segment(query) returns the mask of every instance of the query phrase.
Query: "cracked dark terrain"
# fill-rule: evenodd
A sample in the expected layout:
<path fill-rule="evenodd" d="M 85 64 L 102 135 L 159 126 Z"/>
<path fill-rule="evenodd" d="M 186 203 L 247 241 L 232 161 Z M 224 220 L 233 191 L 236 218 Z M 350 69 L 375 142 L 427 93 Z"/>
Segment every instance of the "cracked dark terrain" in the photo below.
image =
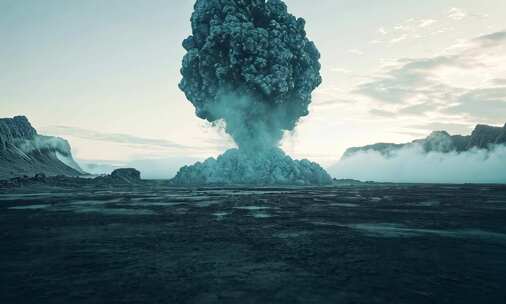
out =
<path fill-rule="evenodd" d="M 0 303 L 506 303 L 506 185 L 420 185 L 372 184 L 318 188 L 171 188 L 159 181 L 138 186 L 108 187 L 24 187 L 0 191 Z"/>

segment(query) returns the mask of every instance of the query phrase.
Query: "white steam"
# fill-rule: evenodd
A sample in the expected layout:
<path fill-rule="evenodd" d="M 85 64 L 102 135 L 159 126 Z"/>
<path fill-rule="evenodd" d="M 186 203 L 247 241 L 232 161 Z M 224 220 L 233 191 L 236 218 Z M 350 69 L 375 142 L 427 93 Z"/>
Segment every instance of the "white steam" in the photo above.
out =
<path fill-rule="evenodd" d="M 40 152 L 45 151 L 51 153 L 61 162 L 71 168 L 79 172 L 83 172 L 79 165 L 75 161 L 72 156 L 70 144 L 64 139 L 57 137 L 36 135 L 31 139 L 23 139 L 16 143 L 15 147 L 18 154 L 26 159 L 30 159 L 30 154 L 40 150 Z"/>
<path fill-rule="evenodd" d="M 333 177 L 341 179 L 346 178 L 356 179 L 364 181 L 393 182 L 442 183 L 506 183 L 506 146 L 502 145 L 494 146 L 490 150 L 480 149 L 473 149 L 469 151 L 460 153 L 454 152 L 447 153 L 439 152 L 425 152 L 421 145 L 415 144 L 390 152 L 387 157 L 376 151 L 371 150 L 358 152 L 340 161 L 327 170 Z"/>
<path fill-rule="evenodd" d="M 48 136 L 37 135 L 30 139 L 24 139 L 17 145 L 23 152 L 27 153 L 31 153 L 35 151 L 41 151 L 46 150 L 53 151 L 57 151 L 61 154 L 66 155 L 71 155 L 71 149 L 69 143 L 65 140 L 61 138 Z"/>

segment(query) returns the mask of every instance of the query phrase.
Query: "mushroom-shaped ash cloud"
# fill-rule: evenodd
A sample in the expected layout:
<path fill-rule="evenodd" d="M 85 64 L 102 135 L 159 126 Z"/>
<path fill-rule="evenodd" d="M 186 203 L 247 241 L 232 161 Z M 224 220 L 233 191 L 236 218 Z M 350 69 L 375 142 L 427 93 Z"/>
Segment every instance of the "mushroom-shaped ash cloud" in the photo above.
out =
<path fill-rule="evenodd" d="M 183 47 L 188 51 L 183 60 L 181 72 L 183 78 L 179 86 L 195 107 L 197 116 L 210 122 L 225 120 L 226 130 L 241 149 L 277 147 L 284 130 L 293 130 L 299 118 L 308 114 L 308 106 L 311 101 L 311 93 L 321 82 L 319 59 L 320 55 L 315 45 L 306 36 L 304 19 L 295 17 L 289 13 L 284 2 L 279 0 L 197 0 L 191 20 L 193 35 L 184 40 Z"/>
<path fill-rule="evenodd" d="M 314 43 L 306 37 L 305 21 L 288 13 L 287 7 L 282 0 L 197 0 L 191 17 L 192 35 L 183 41 L 183 47 L 188 51 L 183 60 L 181 71 L 183 78 L 179 85 L 196 109 L 197 116 L 210 122 L 224 121 L 227 133 L 231 135 L 239 148 L 228 151 L 218 158 L 182 168 L 171 183 L 180 185 L 201 184 L 294 184 L 301 185 L 330 184 L 331 178 L 319 165 L 306 160 L 296 161 L 287 156 L 278 147 L 284 131 L 293 130 L 300 118 L 307 115 L 312 91 L 321 83 L 319 53 Z"/>

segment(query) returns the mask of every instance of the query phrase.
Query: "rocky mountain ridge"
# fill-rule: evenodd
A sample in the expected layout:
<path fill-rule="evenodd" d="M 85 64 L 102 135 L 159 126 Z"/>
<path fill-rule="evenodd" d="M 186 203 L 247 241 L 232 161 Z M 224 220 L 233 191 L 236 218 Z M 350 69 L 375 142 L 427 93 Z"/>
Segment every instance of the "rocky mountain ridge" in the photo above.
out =
<path fill-rule="evenodd" d="M 77 176 L 85 174 L 72 157 L 71 148 L 68 142 L 62 138 L 39 135 L 36 130 L 25 116 L 17 116 L 13 118 L 4 118 L 0 119 L 0 179 L 7 179 L 22 176 L 31 176 L 40 173 L 50 176 L 60 175 L 71 176 Z"/>
<path fill-rule="evenodd" d="M 448 153 L 453 152 L 458 153 L 468 151 L 472 149 L 490 149 L 497 145 L 506 145 L 506 124 L 502 127 L 498 127 L 479 124 L 475 128 L 471 134 L 466 136 L 460 135 L 451 135 L 445 131 L 434 131 L 427 138 L 415 140 L 409 143 L 402 144 L 386 143 L 379 143 L 358 147 L 348 148 L 343 155 L 342 159 L 348 158 L 360 152 L 374 151 L 378 152 L 387 157 L 393 152 L 403 148 L 420 145 L 425 153 L 434 152 Z"/>

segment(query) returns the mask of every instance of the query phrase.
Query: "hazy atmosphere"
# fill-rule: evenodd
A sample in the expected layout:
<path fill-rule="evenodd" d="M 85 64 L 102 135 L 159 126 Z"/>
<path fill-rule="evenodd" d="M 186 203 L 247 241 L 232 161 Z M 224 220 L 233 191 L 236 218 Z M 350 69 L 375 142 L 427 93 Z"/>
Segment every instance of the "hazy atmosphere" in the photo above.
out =
<path fill-rule="evenodd" d="M 506 304 L 506 43 L 506 0 L 73 0 L 0 0 L 0 283 L 0 303 L 33 304 L 57 303 L 88 304 L 168 303 L 385 304 Z"/>
<path fill-rule="evenodd" d="M 295 158 L 306 158 L 321 163 L 334 177 L 386 181 L 487 182 L 505 180 L 505 149 L 439 155 L 406 149 L 387 159 L 378 154 L 365 153 L 338 163 L 346 148 L 382 142 L 403 143 L 428 136 L 432 131 L 445 130 L 452 134 L 468 135 L 477 124 L 504 126 L 506 118 L 506 4 L 503 0 L 415 1 L 347 1 L 321 0 L 317 4 L 304 0 L 286 0 L 290 12 L 307 20 L 306 31 L 321 53 L 322 84 L 313 92 L 313 100 L 309 107 L 310 115 L 302 118 L 294 130 L 285 132 L 282 142 L 283 151 Z M 0 117 L 26 115 L 41 134 L 60 136 L 70 141 L 74 157 L 84 170 L 94 174 L 108 172 L 117 167 L 131 166 L 138 168 L 146 178 L 171 178 L 182 165 L 218 155 L 235 145 L 223 128 L 216 128 L 195 116 L 195 109 L 179 88 L 181 60 L 185 53 L 181 43 L 190 33 L 189 19 L 193 10 L 194 0 L 150 1 L 0 1 Z"/>

